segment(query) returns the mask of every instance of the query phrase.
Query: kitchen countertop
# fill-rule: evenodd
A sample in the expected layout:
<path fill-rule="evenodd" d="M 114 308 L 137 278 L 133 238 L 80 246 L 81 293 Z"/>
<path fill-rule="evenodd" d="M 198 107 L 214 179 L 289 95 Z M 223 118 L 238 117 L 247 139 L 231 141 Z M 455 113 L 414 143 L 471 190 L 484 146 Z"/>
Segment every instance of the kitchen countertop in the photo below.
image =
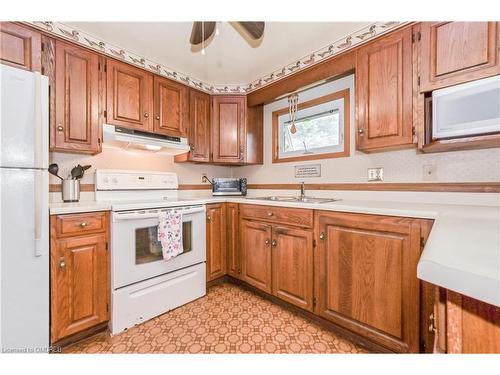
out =
<path fill-rule="evenodd" d="M 411 203 L 399 202 L 346 200 L 322 204 L 290 202 L 281 202 L 233 197 L 208 197 L 206 198 L 181 198 L 170 202 L 172 206 L 226 202 L 301 208 L 333 211 L 385 215 L 429 219 L 435 219 L 434 224 L 418 264 L 417 271 L 418 278 L 431 283 L 500 307 L 500 206 L 485 206 Z M 78 203 L 54 203 L 50 205 L 50 214 L 61 214 L 110 210 L 112 202 L 83 201 Z M 166 206 L 170 205 L 167 199 Z"/>

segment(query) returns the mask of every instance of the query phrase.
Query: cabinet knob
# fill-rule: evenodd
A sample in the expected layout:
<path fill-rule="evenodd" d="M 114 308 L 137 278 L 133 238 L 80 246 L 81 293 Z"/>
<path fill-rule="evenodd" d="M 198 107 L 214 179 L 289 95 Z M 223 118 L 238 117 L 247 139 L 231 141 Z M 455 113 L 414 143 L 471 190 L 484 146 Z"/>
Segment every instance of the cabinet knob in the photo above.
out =
<path fill-rule="evenodd" d="M 210 221 L 211 220 L 211 216 L 209 215 L 207 215 L 207 221 Z"/>
<path fill-rule="evenodd" d="M 266 239 L 265 242 L 266 245 L 269 245 L 270 241 L 269 239 Z"/>
<path fill-rule="evenodd" d="M 272 212 L 268 212 L 267 215 L 269 217 L 271 217 L 275 214 Z"/>
<path fill-rule="evenodd" d="M 64 129 L 62 125 L 60 124 L 58 124 L 57 129 L 58 132 L 62 132 Z"/>
<path fill-rule="evenodd" d="M 157 119 L 155 120 L 160 120 L 160 116 L 158 115 L 157 114 L 155 118 Z"/>
<path fill-rule="evenodd" d="M 192 144 L 191 143 L 190 148 L 193 152 L 195 150 L 195 146 Z"/>
<path fill-rule="evenodd" d="M 276 248 L 277 244 L 276 240 L 273 240 L 271 244 L 274 248 L 275 246 Z"/>
<path fill-rule="evenodd" d="M 81 228 L 85 228 L 88 224 L 87 222 L 80 222 L 79 225 Z"/>
<path fill-rule="evenodd" d="M 59 265 L 60 269 L 63 269 L 61 270 L 65 269 L 66 263 L 65 264 L 65 259 L 63 258 L 61 258 L 59 262 Z"/>
<path fill-rule="evenodd" d="M 321 235 L 319 236 L 320 240 L 324 240 L 326 237 L 326 236 L 323 232 L 319 234 Z"/>
<path fill-rule="evenodd" d="M 359 128 L 361 129 L 358 129 L 358 133 L 361 135 L 365 134 L 364 133 L 364 129 L 363 128 Z"/>
<path fill-rule="evenodd" d="M 144 114 L 144 118 L 148 118 L 149 116 L 149 115 L 146 111 Z"/>

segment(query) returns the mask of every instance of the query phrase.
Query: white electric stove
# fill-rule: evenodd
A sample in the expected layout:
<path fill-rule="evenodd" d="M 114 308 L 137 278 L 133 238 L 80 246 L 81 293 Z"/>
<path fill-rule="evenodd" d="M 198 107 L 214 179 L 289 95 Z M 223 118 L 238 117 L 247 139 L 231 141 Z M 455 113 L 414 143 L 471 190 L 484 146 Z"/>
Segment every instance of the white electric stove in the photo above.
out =
<path fill-rule="evenodd" d="M 185 199 L 179 199 L 177 195 L 178 182 L 176 173 L 140 171 L 108 170 L 96 170 L 96 200 L 111 202 L 111 262 L 112 292 L 111 333 L 116 334 L 206 294 L 206 252 L 205 205 L 195 204 Z M 183 253 L 167 261 L 163 260 L 161 245 L 157 238 L 159 212 L 166 210 L 177 210 L 183 213 Z"/>

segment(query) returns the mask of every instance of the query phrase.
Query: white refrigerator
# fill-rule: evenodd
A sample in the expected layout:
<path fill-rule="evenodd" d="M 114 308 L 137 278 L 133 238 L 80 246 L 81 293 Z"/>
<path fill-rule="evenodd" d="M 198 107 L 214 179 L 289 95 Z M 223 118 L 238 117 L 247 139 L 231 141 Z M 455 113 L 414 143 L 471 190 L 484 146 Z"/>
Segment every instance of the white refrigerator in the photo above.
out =
<path fill-rule="evenodd" d="M 3 353 L 16 352 L 47 352 L 49 344 L 49 227 L 48 194 L 48 80 L 45 76 L 0 64 L 0 264 L 0 348 Z"/>

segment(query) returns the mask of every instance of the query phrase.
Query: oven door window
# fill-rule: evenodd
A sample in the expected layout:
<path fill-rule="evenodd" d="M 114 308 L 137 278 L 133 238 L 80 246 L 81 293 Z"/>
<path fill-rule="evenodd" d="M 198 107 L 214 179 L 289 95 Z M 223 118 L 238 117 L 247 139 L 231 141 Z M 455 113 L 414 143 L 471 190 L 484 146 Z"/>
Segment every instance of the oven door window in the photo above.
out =
<path fill-rule="evenodd" d="M 135 262 L 137 264 L 144 264 L 163 260 L 162 249 L 161 244 L 158 240 L 158 226 L 150 226 L 152 227 L 140 228 L 135 229 L 135 249 L 136 253 Z M 180 256 L 188 252 L 192 251 L 192 221 L 187 221 L 183 223 L 183 253 L 178 256 Z"/>

